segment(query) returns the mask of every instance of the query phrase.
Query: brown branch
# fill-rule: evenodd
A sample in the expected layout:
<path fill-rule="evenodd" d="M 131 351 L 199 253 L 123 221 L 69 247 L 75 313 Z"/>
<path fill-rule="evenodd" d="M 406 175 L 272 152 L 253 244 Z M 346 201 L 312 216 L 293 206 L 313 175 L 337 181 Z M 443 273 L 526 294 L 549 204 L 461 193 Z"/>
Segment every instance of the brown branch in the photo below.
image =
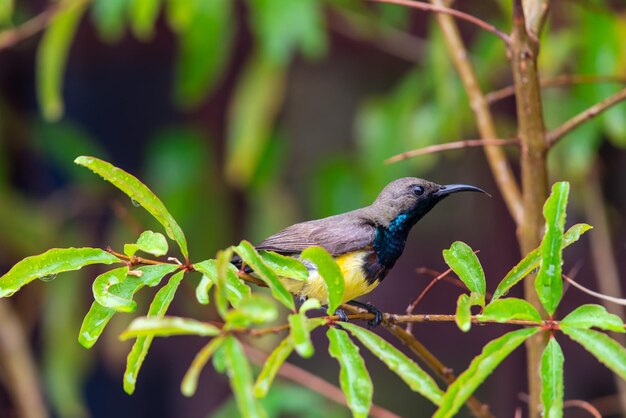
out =
<path fill-rule="evenodd" d="M 587 75 L 565 74 L 553 78 L 541 79 L 540 82 L 540 87 L 545 88 L 567 86 L 575 84 L 617 83 L 626 83 L 626 76 L 612 75 Z M 487 101 L 491 104 L 515 94 L 515 89 L 514 85 L 511 85 L 489 93 L 485 96 Z"/>
<path fill-rule="evenodd" d="M 442 30 L 449 54 L 462 81 L 470 101 L 470 105 L 474 113 L 480 135 L 483 139 L 498 138 L 492 114 L 481 90 L 473 68 L 468 59 L 468 53 L 462 40 L 454 19 L 450 16 L 442 14 L 437 14 L 436 18 Z M 500 147 L 491 145 L 484 148 L 487 159 L 499 189 L 510 213 L 517 225 L 521 224 L 523 213 L 520 190 L 505 154 Z M 447 4 L 442 0 L 430 0 L 434 5 L 442 7 Z"/>
<path fill-rule="evenodd" d="M 581 400 L 567 400 L 563 402 L 563 408 L 570 408 L 575 407 L 586 411 L 595 418 L 602 418 L 602 416 L 598 410 L 594 406 L 588 402 Z"/>
<path fill-rule="evenodd" d="M 589 120 L 622 101 L 626 100 L 626 88 L 596 104 L 567 121 L 559 127 L 547 133 L 546 138 L 550 146 L 554 146 L 562 137 L 583 123 Z"/>
<path fill-rule="evenodd" d="M 332 384 L 310 372 L 285 361 L 278 372 L 278 375 L 297 384 L 307 388 L 343 406 L 347 406 L 347 402 L 343 391 L 338 387 Z M 248 345 L 244 345 L 244 350 L 248 357 L 256 364 L 260 366 L 264 365 L 269 355 L 262 351 Z M 398 415 L 386 409 L 373 404 L 370 410 L 368 416 L 376 418 L 400 418 Z"/>
<path fill-rule="evenodd" d="M 61 9 L 60 4 L 54 4 L 39 14 L 19 26 L 0 32 L 0 50 L 8 48 L 36 34 L 46 28 L 53 16 L 57 14 Z"/>
<path fill-rule="evenodd" d="M 425 296 L 430 289 L 439 281 L 445 277 L 452 272 L 452 269 L 448 269 L 433 279 L 424 289 L 418 296 L 415 300 L 410 303 L 406 310 L 406 315 L 411 315 L 419 303 Z M 407 325 L 406 330 L 407 332 L 412 333 L 412 329 L 413 321 Z"/>
<path fill-rule="evenodd" d="M 493 25 L 472 15 L 450 8 L 440 5 L 434 5 L 422 2 L 407 0 L 368 0 L 373 2 L 399 5 L 435 13 L 449 15 L 471 23 L 488 32 L 492 33 L 501 39 L 508 45 L 510 41 L 509 36 Z"/>
<path fill-rule="evenodd" d="M 421 148 L 401 153 L 391 157 L 385 160 L 386 165 L 407 159 L 434 153 L 445 151 L 470 147 L 498 146 L 513 145 L 518 145 L 519 141 L 515 140 L 501 139 L 472 139 L 468 140 L 464 140 L 434 145 Z"/>

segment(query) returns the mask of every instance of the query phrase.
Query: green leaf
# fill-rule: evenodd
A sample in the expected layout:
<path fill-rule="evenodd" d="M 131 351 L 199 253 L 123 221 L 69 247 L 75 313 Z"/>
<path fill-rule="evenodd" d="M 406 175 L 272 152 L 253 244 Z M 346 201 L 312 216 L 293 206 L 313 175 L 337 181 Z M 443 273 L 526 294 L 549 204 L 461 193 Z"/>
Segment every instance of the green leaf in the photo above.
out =
<path fill-rule="evenodd" d="M 221 347 L 224 340 L 223 336 L 219 337 L 216 337 L 207 344 L 198 352 L 186 373 L 181 384 L 181 391 L 185 396 L 190 397 L 194 395 L 197 389 L 198 380 L 201 372 L 212 355 Z"/>
<path fill-rule="evenodd" d="M 128 5 L 129 9 L 129 17 L 132 28 L 137 38 L 144 40 L 150 39 L 153 35 L 155 23 L 158 17 L 161 4 L 161 0 L 130 0 Z"/>
<path fill-rule="evenodd" d="M 254 395 L 258 398 L 264 398 L 267 394 L 280 368 L 292 352 L 294 349 L 293 339 L 289 336 L 284 339 L 281 342 L 266 360 L 254 386 Z"/>
<path fill-rule="evenodd" d="M 51 249 L 42 254 L 28 257 L 20 261 L 11 268 L 7 273 L 0 277 L 0 298 L 11 296 L 23 286 L 36 279 L 48 278 L 64 272 L 78 270 L 85 266 L 93 264 L 110 264 L 120 262 L 118 258 L 111 254 L 103 250 L 96 248 L 67 248 L 65 249 Z"/>
<path fill-rule="evenodd" d="M 167 337 L 177 335 L 217 336 L 222 330 L 211 324 L 187 318 L 165 316 L 161 318 L 139 317 L 134 319 L 120 336 L 120 340 L 126 340 L 143 336 Z"/>
<path fill-rule="evenodd" d="M 539 313 L 530 303 L 522 299 L 514 298 L 508 298 L 496 300 L 486 306 L 481 315 L 477 318 L 479 321 L 484 320 L 500 322 L 502 323 L 511 320 L 525 320 L 534 321 L 541 325 L 542 320 Z"/>
<path fill-rule="evenodd" d="M 352 412 L 354 418 L 363 418 L 367 417 L 372 404 L 373 388 L 370 376 L 366 368 L 363 360 L 359 353 L 359 349 L 348 336 L 346 332 L 330 327 L 327 331 L 327 336 L 329 340 L 329 353 L 340 363 L 340 385 L 346 397 L 348 406 Z"/>
<path fill-rule="evenodd" d="M 233 35 L 236 24 L 232 16 L 232 0 L 192 0 L 184 2 L 178 1 L 171 2 L 180 6 L 172 6 L 167 10 L 170 14 L 177 13 L 177 17 L 173 16 L 170 20 L 179 32 L 178 39 L 179 45 L 175 71 L 174 96 L 177 103 L 184 107 L 191 107 L 196 105 L 214 89 L 228 61 L 233 42 Z"/>
<path fill-rule="evenodd" d="M 123 383 L 125 392 L 131 394 L 134 392 L 137 376 L 153 339 L 153 335 L 139 336 L 133 346 L 127 358 L 127 365 Z M 169 283 L 159 290 L 156 295 L 149 308 L 148 314 L 148 318 L 162 318 L 165 314 L 171 303 L 178 287 L 184 276 L 185 271 L 181 270 L 170 278 Z"/>
<path fill-rule="evenodd" d="M 560 325 L 571 327 L 588 329 L 592 327 L 596 327 L 605 330 L 613 331 L 622 333 L 625 332 L 624 324 L 619 316 L 609 313 L 603 306 L 595 304 L 587 304 L 578 307 L 567 315 L 561 322 Z"/>
<path fill-rule="evenodd" d="M 118 41 L 123 37 L 126 20 L 126 13 L 128 4 L 128 0 L 93 0 L 92 13 L 92 19 L 96 27 L 101 38 L 108 42 L 113 42 Z"/>
<path fill-rule="evenodd" d="M 299 312 L 302 314 L 310 310 L 320 309 L 321 307 L 321 302 L 318 300 L 314 298 L 309 298 L 305 301 L 304 301 L 300 307 Z"/>
<path fill-rule="evenodd" d="M 541 260 L 540 247 L 527 254 L 511 271 L 510 270 L 498 286 L 491 300 L 492 302 L 506 294 L 512 287 L 538 267 Z M 580 236 L 592 228 L 590 225 L 584 224 L 576 224 L 567 231 L 563 237 L 562 248 L 565 248 L 578 240 Z"/>
<path fill-rule="evenodd" d="M 295 309 L 294 301 L 292 296 L 271 269 L 266 265 L 261 257 L 255 249 L 249 242 L 244 240 L 237 246 L 232 248 L 250 268 L 251 267 L 258 276 L 262 280 L 269 286 L 273 296 L 291 310 Z"/>
<path fill-rule="evenodd" d="M 293 342 L 296 351 L 302 358 L 310 358 L 314 353 L 314 348 L 310 338 L 310 334 L 307 325 L 308 318 L 303 314 L 295 314 L 289 315 L 288 319 L 290 327 L 290 336 Z"/>
<path fill-rule="evenodd" d="M 137 241 L 137 245 L 139 250 L 153 255 L 158 257 L 166 254 L 168 250 L 168 245 L 166 239 L 162 234 L 151 231 L 145 231 L 144 230 Z"/>
<path fill-rule="evenodd" d="M 269 139 L 276 118 L 284 97 L 286 73 L 285 68 L 275 64 L 259 54 L 255 54 L 247 64 L 234 93 L 228 115 L 228 129 L 226 175 L 230 183 L 241 187 L 248 185 L 257 169 Z"/>
<path fill-rule="evenodd" d="M 230 264 L 230 256 L 224 252 L 225 260 L 225 268 L 224 279 L 225 283 L 226 297 L 234 307 L 237 307 L 243 298 L 251 294 L 250 287 L 245 284 L 237 275 L 238 270 L 234 265 Z M 204 275 L 202 280 L 198 287 L 197 292 L 202 292 L 200 299 L 208 301 L 208 292 L 212 284 L 219 285 L 217 274 L 217 261 L 212 259 L 193 264 L 195 269 Z M 211 285 L 203 278 L 206 277 L 210 280 Z"/>
<path fill-rule="evenodd" d="M 564 391 L 563 378 L 563 369 L 564 357 L 561 349 L 555 338 L 551 338 L 546 347 L 543 353 L 541 361 L 541 396 L 543 407 L 543 417 L 548 418 L 561 418 L 563 415 L 563 395 Z"/>
<path fill-rule="evenodd" d="M 561 331 L 580 344 L 608 368 L 623 379 L 626 380 L 626 349 L 616 341 L 605 334 L 597 331 L 562 325 L 560 327 Z"/>
<path fill-rule="evenodd" d="M 535 286 L 539 299 L 546 310 L 552 316 L 561 299 L 563 286 L 561 274 L 562 270 L 562 254 L 563 234 L 569 189 L 569 183 L 565 182 L 554 183 L 551 196 L 547 199 L 543 210 L 546 221 L 546 229 L 541 246 L 541 267 L 535 282 Z"/>
<path fill-rule="evenodd" d="M 433 416 L 435 418 L 453 417 L 464 404 L 466 401 L 492 372 L 510 353 L 532 335 L 539 331 L 539 328 L 526 328 L 510 332 L 492 341 L 485 346 L 480 354 L 474 358 L 467 370 L 462 373 L 448 388 L 442 400 L 440 407 Z"/>
<path fill-rule="evenodd" d="M 461 294 L 457 301 L 457 306 L 455 318 L 455 321 L 460 330 L 464 332 L 468 332 L 471 327 L 471 308 L 470 297 L 466 294 Z"/>
<path fill-rule="evenodd" d="M 478 258 L 471 248 L 466 244 L 456 240 L 449 249 L 443 251 L 444 260 L 463 282 L 471 292 L 477 293 L 484 296 L 486 288 L 485 276 L 482 267 Z"/>
<path fill-rule="evenodd" d="M 240 413 L 243 418 L 259 417 L 265 415 L 261 407 L 258 403 L 253 393 L 253 378 L 249 363 L 241 345 L 237 339 L 233 336 L 229 334 L 224 341 L 224 356 L 226 368 L 228 371 L 229 381 Z"/>
<path fill-rule="evenodd" d="M 378 358 L 384 363 L 404 381 L 410 389 L 424 396 L 436 405 L 440 404 L 443 395 L 443 391 L 438 386 L 432 377 L 425 372 L 422 368 L 385 340 L 372 332 L 350 323 L 342 323 L 341 325 L 345 328 Z"/>
<path fill-rule="evenodd" d="M 14 8 L 14 0 L 0 0 L 0 28 L 11 22 L 12 17 Z"/>
<path fill-rule="evenodd" d="M 122 267 L 104 273 L 98 276 L 94 281 L 92 285 L 93 294 L 96 301 L 98 303 L 104 307 L 112 309 L 117 312 L 133 312 L 137 309 L 137 303 L 130 298 L 124 298 L 110 292 L 110 288 L 123 282 L 127 276 L 128 268 L 126 267 Z"/>
<path fill-rule="evenodd" d="M 37 52 L 36 72 L 37 78 L 37 92 L 39 103 L 44 117 L 49 121 L 57 121 L 63 114 L 62 85 L 66 63 L 70 46 L 81 18 L 89 2 L 80 0 L 71 2 L 65 1 L 56 14 L 52 17 L 39 45 Z"/>
<path fill-rule="evenodd" d="M 309 272 L 304 264 L 292 257 L 284 256 L 275 252 L 269 251 L 259 251 L 259 254 L 262 258 L 264 262 L 277 276 L 282 277 L 290 278 L 298 280 L 306 280 L 309 276 Z"/>
<path fill-rule="evenodd" d="M 252 324 L 257 324 L 271 322 L 276 320 L 278 316 L 278 310 L 273 300 L 258 294 L 251 294 L 242 299 L 238 307 L 226 313 L 225 318 L 228 328 L 245 328 Z"/>
<path fill-rule="evenodd" d="M 86 167 L 96 173 L 115 186 L 144 208 L 163 225 L 169 238 L 175 240 L 178 244 L 184 257 L 188 259 L 188 252 L 186 239 L 182 230 L 157 196 L 145 185 L 132 175 L 119 168 L 115 167 L 109 163 L 93 157 L 82 156 L 75 159 L 75 163 Z"/>
<path fill-rule="evenodd" d="M 318 273 L 323 279 L 327 289 L 328 297 L 328 314 L 333 315 L 335 311 L 343 301 L 344 295 L 344 279 L 341 270 L 332 256 L 323 248 L 318 246 L 314 246 L 304 250 L 301 255 L 301 259 L 310 261 L 316 265 Z"/>
<path fill-rule="evenodd" d="M 178 269 L 178 265 L 164 264 L 139 267 L 137 270 L 142 272 L 141 276 L 127 276 L 125 280 L 120 284 L 112 286 L 109 291 L 123 299 L 131 299 L 136 292 L 146 285 L 152 287 L 158 285 L 164 276 Z M 104 307 L 96 302 L 94 302 L 84 319 L 80 330 L 78 339 L 80 344 L 84 347 L 89 349 L 93 346 L 103 331 L 105 326 L 116 312 L 112 309 Z"/>
<path fill-rule="evenodd" d="M 201 280 L 196 288 L 196 298 L 200 304 L 205 305 L 209 304 L 209 292 L 214 283 L 208 276 L 203 274 Z"/>

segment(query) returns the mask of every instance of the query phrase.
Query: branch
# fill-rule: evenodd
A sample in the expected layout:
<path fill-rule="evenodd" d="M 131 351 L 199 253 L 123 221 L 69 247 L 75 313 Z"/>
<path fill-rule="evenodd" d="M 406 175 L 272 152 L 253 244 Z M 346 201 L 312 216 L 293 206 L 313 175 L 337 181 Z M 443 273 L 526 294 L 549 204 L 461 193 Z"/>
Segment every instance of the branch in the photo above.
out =
<path fill-rule="evenodd" d="M 562 137 L 583 123 L 587 121 L 613 106 L 626 99 L 626 88 L 625 88 L 591 107 L 567 121 L 559 127 L 547 133 L 546 138 L 550 146 L 554 146 Z"/>
<path fill-rule="evenodd" d="M 575 407 L 586 411 L 595 418 L 602 418 L 602 416 L 598 410 L 592 405 L 588 402 L 582 400 L 578 400 L 574 399 L 575 400 L 567 400 L 563 402 L 563 408 L 570 408 Z"/>
<path fill-rule="evenodd" d="M 473 24 L 488 32 L 492 33 L 501 39 L 508 45 L 510 41 L 509 36 L 493 25 L 472 15 L 447 7 L 439 5 L 434 5 L 422 2 L 407 0 L 368 0 L 370 1 L 380 3 L 385 3 L 399 5 L 435 13 L 446 14 L 464 20 Z"/>
<path fill-rule="evenodd" d="M 468 53 L 464 45 L 457 27 L 452 17 L 442 14 L 437 14 L 437 20 L 442 30 L 449 54 L 461 78 L 470 101 L 470 105 L 474 113 L 480 135 L 483 139 L 498 138 L 492 114 L 481 90 L 473 68 L 468 59 Z M 509 211 L 517 225 L 521 225 L 523 213 L 520 190 L 505 154 L 500 147 L 491 145 L 484 148 L 491 170 Z M 443 0 L 430 0 L 437 6 L 442 7 L 447 4 Z"/>
<path fill-rule="evenodd" d="M 514 139 L 510 140 L 506 139 L 471 139 L 469 140 L 464 140 L 429 146 L 401 153 L 389 158 L 385 160 L 385 164 L 390 164 L 407 159 L 439 152 L 470 147 L 496 146 L 519 145 L 519 141 Z"/>
<path fill-rule="evenodd" d="M 39 14 L 19 26 L 0 32 L 0 50 L 11 47 L 25 39 L 30 37 L 45 29 L 52 18 L 55 15 L 61 10 L 60 4 L 54 4 Z"/>
<path fill-rule="evenodd" d="M 612 75 L 579 75 L 565 74 L 553 78 L 543 79 L 540 80 L 540 87 L 545 88 L 564 86 L 575 84 L 613 83 L 626 83 L 626 76 Z M 515 94 L 515 85 L 511 85 L 489 93 L 485 96 L 487 101 L 491 104 Z"/>
<path fill-rule="evenodd" d="M 347 402 L 343 391 L 338 387 L 315 375 L 299 367 L 285 361 L 278 372 L 278 375 L 297 384 L 307 388 L 343 406 L 347 406 Z M 248 345 L 244 345 L 244 350 L 248 357 L 256 364 L 260 366 L 264 365 L 269 355 L 262 351 Z M 376 418 L 400 418 L 399 416 L 386 409 L 376 405 L 372 405 L 368 416 Z"/>

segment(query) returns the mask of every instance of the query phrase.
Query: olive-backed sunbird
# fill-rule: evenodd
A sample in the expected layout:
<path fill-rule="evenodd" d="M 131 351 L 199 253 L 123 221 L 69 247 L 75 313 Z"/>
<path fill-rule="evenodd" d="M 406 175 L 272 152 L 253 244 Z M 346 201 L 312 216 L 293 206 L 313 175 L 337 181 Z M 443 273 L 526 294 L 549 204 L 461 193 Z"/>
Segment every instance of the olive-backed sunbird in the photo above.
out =
<path fill-rule="evenodd" d="M 412 227 L 438 203 L 451 194 L 464 191 L 485 192 L 478 187 L 462 184 L 439 185 L 422 179 L 409 177 L 397 179 L 385 186 L 374 202 L 370 205 L 353 211 L 321 219 L 294 224 L 264 240 L 256 246 L 257 250 L 273 251 L 280 254 L 298 258 L 302 251 L 311 246 L 321 246 L 334 257 L 344 277 L 345 285 L 344 295 L 342 303 L 351 303 L 361 306 L 366 306 L 352 300 L 370 292 L 383 280 L 403 252 L 408 234 Z M 305 263 L 310 272 L 307 280 L 302 281 L 281 277 L 281 281 L 291 293 L 302 298 L 315 298 L 327 304 L 327 292 L 325 283 L 319 275 L 314 264 Z M 379 311 L 367 304 L 371 312 L 375 312 L 379 323 Z"/>

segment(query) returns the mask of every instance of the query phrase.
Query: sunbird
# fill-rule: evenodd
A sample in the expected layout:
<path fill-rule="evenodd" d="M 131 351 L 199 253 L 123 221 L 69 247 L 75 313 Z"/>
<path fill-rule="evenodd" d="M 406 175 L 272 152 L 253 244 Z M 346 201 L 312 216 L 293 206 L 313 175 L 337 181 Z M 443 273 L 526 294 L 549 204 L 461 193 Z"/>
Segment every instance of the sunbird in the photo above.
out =
<path fill-rule="evenodd" d="M 271 251 L 297 259 L 306 248 L 313 246 L 321 246 L 334 257 L 344 277 L 345 288 L 342 302 L 366 308 L 369 312 L 375 314 L 375 319 L 370 322 L 370 326 L 377 326 L 382 318 L 380 311 L 370 304 L 364 304 L 354 299 L 370 292 L 382 282 L 403 252 L 409 232 L 413 226 L 437 204 L 451 194 L 466 191 L 487 193 L 478 187 L 462 184 L 441 185 L 418 178 L 407 177 L 398 179 L 386 185 L 371 205 L 345 213 L 324 218 L 295 224 L 267 238 L 254 247 L 258 250 Z M 309 279 L 302 281 L 281 277 L 281 281 L 290 292 L 302 299 L 315 298 L 327 304 L 327 288 L 313 263 L 305 263 L 309 271 Z M 337 311 L 341 319 L 347 319 L 345 312 Z"/>

